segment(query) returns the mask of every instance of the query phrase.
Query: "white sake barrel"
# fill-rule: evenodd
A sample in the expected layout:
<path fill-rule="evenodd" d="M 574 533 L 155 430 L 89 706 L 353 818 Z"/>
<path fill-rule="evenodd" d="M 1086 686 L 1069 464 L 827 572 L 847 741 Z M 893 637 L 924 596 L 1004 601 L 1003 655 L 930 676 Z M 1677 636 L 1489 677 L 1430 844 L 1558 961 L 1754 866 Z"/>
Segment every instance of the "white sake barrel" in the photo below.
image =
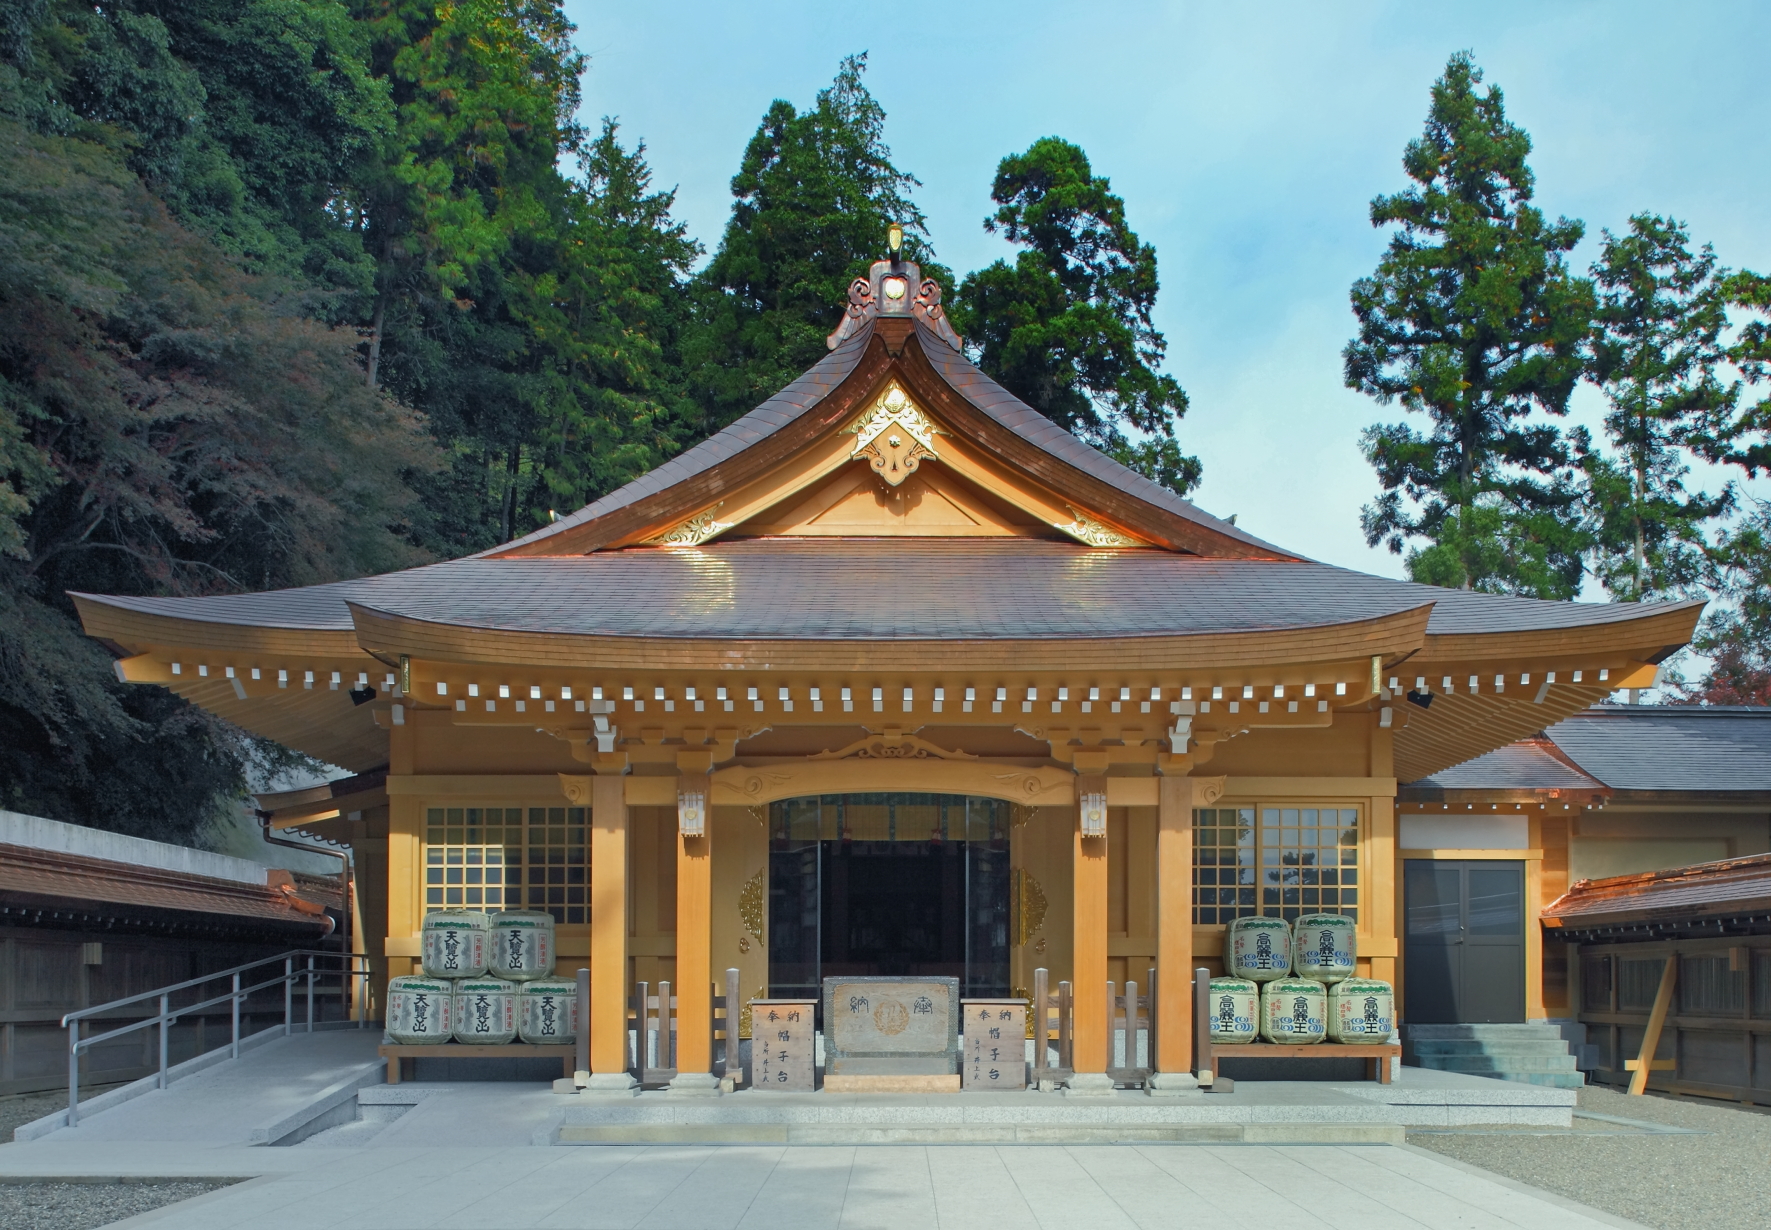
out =
<path fill-rule="evenodd" d="M 480 911 L 436 911 L 427 915 L 422 924 L 422 962 L 425 973 L 433 977 L 459 978 L 484 976 L 488 969 L 489 918 Z"/>
<path fill-rule="evenodd" d="M 1253 1042 L 1258 1035 L 1260 1016 L 1260 985 L 1249 980 L 1234 978 L 1214 978 L 1209 983 L 1209 1025 L 1211 1041 L 1216 1044 L 1240 1044 Z"/>
<path fill-rule="evenodd" d="M 1291 973 L 1290 926 L 1282 920 L 1264 917 L 1242 917 L 1229 923 L 1225 940 L 1225 967 L 1227 976 L 1265 982 L 1286 977 Z"/>
<path fill-rule="evenodd" d="M 576 982 L 568 979 L 543 978 L 520 984 L 518 991 L 518 1031 L 522 1041 L 533 1044 L 558 1044 L 575 1042 L 579 1026 Z"/>
<path fill-rule="evenodd" d="M 1295 1044 L 1319 1043 L 1326 1037 L 1327 991 L 1321 983 L 1309 979 L 1286 978 L 1264 984 L 1261 994 L 1261 1030 L 1263 1038 L 1272 1043 Z"/>
<path fill-rule="evenodd" d="M 552 976 L 555 963 L 555 919 L 544 911 L 515 910 L 492 914 L 490 922 L 490 958 L 488 972 L 497 977 L 519 982 Z"/>
<path fill-rule="evenodd" d="M 1293 967 L 1300 977 L 1332 984 L 1353 976 L 1356 971 L 1356 922 L 1340 915 L 1312 914 L 1298 918 L 1294 926 L 1293 949 Z"/>
<path fill-rule="evenodd" d="M 451 1035 L 454 984 L 449 980 L 422 976 L 400 976 L 389 980 L 386 1013 L 386 1032 L 395 1043 L 411 1045 L 447 1043 Z"/>
<path fill-rule="evenodd" d="M 1394 992 L 1391 984 L 1380 980 L 1349 978 L 1338 983 L 1329 990 L 1328 1031 L 1329 1038 L 1335 1042 L 1377 1044 L 1386 1043 L 1394 1029 Z"/>
<path fill-rule="evenodd" d="M 517 984 L 500 979 L 481 977 L 460 980 L 455 985 L 453 1036 L 460 1043 L 500 1044 L 512 1042 L 517 1034 Z"/>

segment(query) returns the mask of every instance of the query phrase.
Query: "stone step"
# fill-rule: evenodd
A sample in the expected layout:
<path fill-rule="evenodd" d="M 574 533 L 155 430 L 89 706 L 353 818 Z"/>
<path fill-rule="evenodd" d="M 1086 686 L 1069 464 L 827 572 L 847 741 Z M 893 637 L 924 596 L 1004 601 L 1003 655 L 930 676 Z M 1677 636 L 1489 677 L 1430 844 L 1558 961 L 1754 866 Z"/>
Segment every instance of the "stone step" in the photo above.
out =
<path fill-rule="evenodd" d="M 1507 1038 L 1534 1039 L 1563 1039 L 1564 1035 L 1557 1026 L 1545 1023 L 1498 1023 L 1490 1024 L 1470 1023 L 1466 1024 L 1438 1024 L 1404 1025 L 1402 1029 L 1406 1038 L 1414 1040 L 1493 1039 Z"/>
<path fill-rule="evenodd" d="M 1569 1089 L 1579 1089 L 1586 1085 L 1585 1073 L 1576 1072 L 1516 1072 L 1494 1073 L 1470 1073 L 1474 1075 L 1495 1078 L 1511 1082 L 1547 1087 Z"/>
<path fill-rule="evenodd" d="M 1564 1055 L 1569 1053 L 1567 1043 L 1561 1039 L 1504 1038 L 1500 1039 L 1454 1039 L 1432 1040 L 1410 1039 L 1410 1049 L 1415 1055 Z"/>
<path fill-rule="evenodd" d="M 1485 1074 L 1499 1072 L 1576 1072 L 1574 1057 L 1564 1053 L 1559 1055 L 1430 1055 L 1418 1056 L 1416 1066 L 1473 1074 Z"/>

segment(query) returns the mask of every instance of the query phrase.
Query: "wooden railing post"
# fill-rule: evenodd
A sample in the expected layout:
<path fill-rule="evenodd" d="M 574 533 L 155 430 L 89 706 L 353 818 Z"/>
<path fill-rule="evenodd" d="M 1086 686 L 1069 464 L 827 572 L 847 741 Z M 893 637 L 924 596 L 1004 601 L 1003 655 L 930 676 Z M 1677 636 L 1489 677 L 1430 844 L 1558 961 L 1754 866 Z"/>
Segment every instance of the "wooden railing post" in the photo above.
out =
<path fill-rule="evenodd" d="M 1193 1030 L 1198 1082 L 1203 1085 L 1213 1083 L 1215 1074 L 1215 1062 L 1212 1054 L 1210 1034 L 1210 971 L 1203 966 L 1194 971 L 1194 1021 Z"/>

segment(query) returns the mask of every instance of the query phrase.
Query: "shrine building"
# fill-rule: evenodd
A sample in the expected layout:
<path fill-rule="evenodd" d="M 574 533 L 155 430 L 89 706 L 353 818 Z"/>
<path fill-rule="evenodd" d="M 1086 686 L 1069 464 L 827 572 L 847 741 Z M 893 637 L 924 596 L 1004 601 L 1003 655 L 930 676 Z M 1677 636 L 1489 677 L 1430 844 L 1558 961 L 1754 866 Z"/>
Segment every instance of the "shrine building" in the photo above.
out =
<path fill-rule="evenodd" d="M 562 972 L 589 966 L 591 1069 L 616 1081 L 629 1065 L 627 1001 L 637 980 L 673 982 L 684 1020 L 709 1017 L 713 983 L 737 967 L 745 998 L 812 996 L 827 975 L 952 976 L 967 996 L 1026 995 L 1038 968 L 1075 986 L 1074 1065 L 1079 1076 L 1107 1071 L 1106 983 L 1156 978 L 1158 1071 L 1191 1072 L 1188 990 L 1193 967 L 1220 969 L 1224 928 L 1236 916 L 1336 912 L 1356 918 L 1359 972 L 1408 987 L 1402 884 L 1411 861 L 1486 867 L 1492 875 L 1438 877 L 1517 942 L 1490 945 L 1462 977 L 1498 987 L 1450 996 L 1471 1019 L 1543 1018 L 1567 1011 L 1565 970 L 1545 967 L 1541 867 L 1571 801 L 1546 788 L 1520 804 L 1525 840 L 1489 843 L 1473 817 L 1456 826 L 1456 845 L 1406 850 L 1398 840 L 1397 790 L 1534 734 L 1626 688 L 1642 687 L 1693 631 L 1702 603 L 1583 605 L 1438 589 L 1316 563 L 1220 520 L 1088 447 L 997 385 L 964 356 L 933 281 L 894 258 L 856 280 L 827 356 L 774 397 L 701 444 L 550 526 L 476 556 L 379 576 L 283 591 L 191 599 L 74 595 L 87 632 L 113 649 L 121 679 L 164 686 L 224 719 L 359 775 L 276 802 L 273 823 L 350 845 L 357 889 L 351 933 L 382 979 L 414 970 L 423 916 L 441 908 L 545 908 L 557 919 Z M 705 1079 L 714 1055 L 703 1030 L 683 1031 L 677 1068 Z"/>

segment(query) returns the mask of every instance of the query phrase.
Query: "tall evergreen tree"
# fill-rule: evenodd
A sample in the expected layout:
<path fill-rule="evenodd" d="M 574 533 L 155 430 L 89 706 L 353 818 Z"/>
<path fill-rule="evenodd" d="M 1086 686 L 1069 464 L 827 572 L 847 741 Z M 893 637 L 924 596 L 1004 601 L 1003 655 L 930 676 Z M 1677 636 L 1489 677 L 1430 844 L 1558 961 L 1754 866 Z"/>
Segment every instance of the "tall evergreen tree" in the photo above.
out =
<path fill-rule="evenodd" d="M 1400 554 L 1411 541 L 1426 543 L 1407 552 L 1410 575 L 1432 584 L 1568 598 L 1580 587 L 1583 549 L 1569 443 L 1555 424 L 1535 419 L 1534 410 L 1562 416 L 1583 368 L 1583 347 L 1594 307 L 1591 284 L 1569 274 L 1565 258 L 1584 232 L 1579 221 L 1547 222 L 1533 199 L 1529 136 L 1507 119 L 1498 87 L 1481 88 L 1482 76 L 1467 53 L 1457 53 L 1435 85 L 1425 131 L 1406 148 L 1403 166 L 1414 187 L 1372 201 L 1372 225 L 1398 227 L 1374 275 L 1355 282 L 1350 295 L 1359 333 L 1344 350 L 1346 385 L 1430 418 L 1431 431 L 1423 435 L 1406 423 L 1371 426 L 1362 438 L 1365 453 L 1378 472 L 1383 492 L 1361 517 L 1368 540 Z"/>
<path fill-rule="evenodd" d="M 1158 287 L 1156 252 L 1127 226 L 1124 203 L 1105 176 L 1095 176 L 1084 150 L 1060 138 L 1048 137 L 1000 162 L 991 191 L 998 208 L 984 223 L 986 230 L 1026 247 L 1011 264 L 1002 259 L 966 277 L 953 310 L 954 323 L 975 350 L 981 369 L 1060 426 L 1183 495 L 1200 480 L 1201 463 L 1180 451 L 1174 430 L 1189 401 L 1175 378 L 1157 371 L 1167 344 L 1151 320 Z M 1126 428 L 1144 436 L 1134 443 Z"/>
<path fill-rule="evenodd" d="M 867 55 L 845 56 L 832 84 L 818 93 L 814 107 L 802 112 L 786 100 L 773 101 L 745 151 L 740 169 L 731 182 L 734 207 L 719 247 L 698 281 L 696 330 L 688 356 L 692 394 L 703 410 L 703 432 L 716 430 L 773 394 L 825 354 L 825 339 L 839 318 L 849 282 L 883 254 L 887 225 L 896 221 L 905 232 L 905 251 L 930 276 L 947 281 L 927 242 L 925 218 L 909 195 L 919 182 L 895 166 L 884 138 L 885 112 L 862 81 Z"/>
<path fill-rule="evenodd" d="M 1634 601 L 1696 588 L 1707 569 L 1705 526 L 1733 506 L 1731 488 L 1716 496 L 1686 490 L 1687 451 L 1730 418 L 1738 390 L 1718 377 L 1717 367 L 1724 357 L 1720 338 L 1727 323 L 1724 277 L 1709 246 L 1694 254 L 1684 225 L 1669 219 L 1643 213 L 1630 218 L 1629 230 L 1619 237 L 1605 232 L 1601 256 L 1591 269 L 1599 294 L 1590 364 L 1591 377 L 1610 401 L 1604 429 L 1617 460 L 1591 453 L 1584 459 L 1594 530 L 1595 573 L 1614 598 Z"/>

